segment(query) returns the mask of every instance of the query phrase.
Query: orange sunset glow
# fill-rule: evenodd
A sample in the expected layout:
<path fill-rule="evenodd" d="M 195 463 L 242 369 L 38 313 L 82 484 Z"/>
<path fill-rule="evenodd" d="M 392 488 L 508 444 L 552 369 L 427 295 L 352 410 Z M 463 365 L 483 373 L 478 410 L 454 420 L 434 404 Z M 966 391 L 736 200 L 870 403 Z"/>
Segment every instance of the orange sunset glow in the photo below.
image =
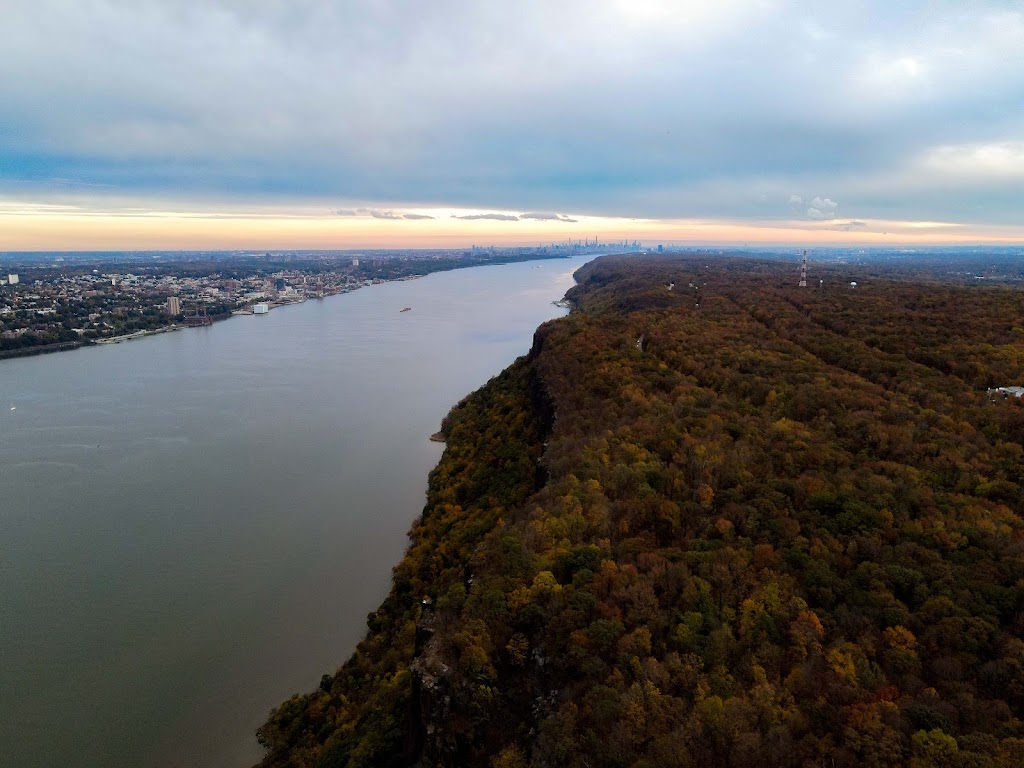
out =
<path fill-rule="evenodd" d="M 844 222 L 699 220 L 693 219 L 641 219 L 572 215 L 572 222 L 517 220 L 464 220 L 455 217 L 481 215 L 475 211 L 446 209 L 416 209 L 413 220 L 300 213 L 277 214 L 268 212 L 219 214 L 181 211 L 126 212 L 87 211 L 45 207 L 26 211 L 0 210 L 0 250 L 15 251 L 49 250 L 323 249 L 468 247 L 473 244 L 532 245 L 596 237 L 603 242 L 638 240 L 646 244 L 798 245 L 871 246 L 949 244 L 1003 244 L 1023 240 L 1020 228 L 1004 226 L 969 226 L 938 222 L 863 220 L 853 225 Z"/>

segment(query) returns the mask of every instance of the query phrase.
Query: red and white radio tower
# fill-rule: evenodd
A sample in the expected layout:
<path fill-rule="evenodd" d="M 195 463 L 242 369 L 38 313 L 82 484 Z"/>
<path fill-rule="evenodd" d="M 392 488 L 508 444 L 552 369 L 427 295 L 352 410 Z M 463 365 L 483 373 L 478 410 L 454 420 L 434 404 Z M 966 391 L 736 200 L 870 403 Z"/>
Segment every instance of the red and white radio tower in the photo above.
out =
<path fill-rule="evenodd" d="M 805 249 L 803 252 L 801 266 L 801 273 L 800 278 L 799 287 L 807 287 L 807 252 Z"/>

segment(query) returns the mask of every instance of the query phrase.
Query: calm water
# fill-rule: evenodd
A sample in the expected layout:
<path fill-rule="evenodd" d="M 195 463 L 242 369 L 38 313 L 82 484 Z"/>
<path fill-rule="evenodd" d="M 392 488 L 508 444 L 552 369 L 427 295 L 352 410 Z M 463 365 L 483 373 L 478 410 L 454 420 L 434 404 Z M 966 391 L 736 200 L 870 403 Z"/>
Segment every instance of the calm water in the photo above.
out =
<path fill-rule="evenodd" d="M 584 258 L 453 271 L 275 310 L 266 316 L 237 318 L 215 326 L 43 357 L 0 361 L 0 764 L 23 766 L 247 766 L 262 754 L 252 735 L 272 707 L 293 692 L 312 688 L 348 656 L 365 630 L 365 616 L 386 595 L 391 568 L 404 551 L 408 526 L 422 508 L 427 476 L 443 448 L 427 441 L 451 405 L 528 350 L 536 325 L 562 313 L 550 303 L 563 295 Z"/>

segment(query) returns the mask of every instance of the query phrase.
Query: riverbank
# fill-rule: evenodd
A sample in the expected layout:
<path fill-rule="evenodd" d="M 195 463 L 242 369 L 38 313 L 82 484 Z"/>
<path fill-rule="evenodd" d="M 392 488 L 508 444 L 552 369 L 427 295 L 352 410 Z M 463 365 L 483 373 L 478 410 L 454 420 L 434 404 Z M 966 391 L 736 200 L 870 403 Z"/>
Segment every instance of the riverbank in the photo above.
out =
<path fill-rule="evenodd" d="M 154 335 L 182 330 L 187 326 L 175 324 L 168 326 L 164 326 L 153 329 L 146 329 L 123 335 L 95 340 L 94 344 L 115 344 Z"/>
<path fill-rule="evenodd" d="M 152 329 L 146 329 L 111 337 L 58 343 L 0 351 L 0 360 L 48 354 L 99 345 L 116 344 L 155 335 L 182 330 L 188 326 L 173 324 Z"/>
<path fill-rule="evenodd" d="M 82 340 L 78 341 L 62 342 L 53 344 L 25 347 L 0 351 L 0 360 L 28 357 L 42 355 L 79 348 L 86 346 L 90 346 L 95 342 Z"/>

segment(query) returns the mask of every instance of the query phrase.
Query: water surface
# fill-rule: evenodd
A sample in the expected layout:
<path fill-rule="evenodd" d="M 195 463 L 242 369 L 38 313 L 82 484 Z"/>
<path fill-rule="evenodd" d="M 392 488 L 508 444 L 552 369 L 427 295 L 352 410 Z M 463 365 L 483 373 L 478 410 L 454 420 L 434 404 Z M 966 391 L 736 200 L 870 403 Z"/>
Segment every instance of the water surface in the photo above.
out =
<path fill-rule="evenodd" d="M 572 284 L 571 274 L 585 258 L 466 269 L 388 284 L 198 329 L 40 357 L 0 361 L 0 744 L 0 763 L 25 767 L 246 766 L 261 757 L 253 733 L 272 707 L 295 691 L 311 689 L 350 654 L 365 629 L 365 617 L 385 596 L 392 567 L 402 555 L 409 525 L 422 508 L 427 477 L 443 447 L 426 440 L 452 405 L 528 350 L 536 325 L 563 312 L 552 305 Z"/>

